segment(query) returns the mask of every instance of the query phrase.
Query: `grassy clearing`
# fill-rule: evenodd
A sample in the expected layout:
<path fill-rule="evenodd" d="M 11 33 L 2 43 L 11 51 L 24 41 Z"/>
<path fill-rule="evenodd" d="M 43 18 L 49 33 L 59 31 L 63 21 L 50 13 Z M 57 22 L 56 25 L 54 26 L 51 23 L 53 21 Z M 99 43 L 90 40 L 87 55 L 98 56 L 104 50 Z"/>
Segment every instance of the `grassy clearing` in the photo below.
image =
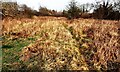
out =
<path fill-rule="evenodd" d="M 46 17 L 39 17 L 41 18 L 31 19 L 15 20 L 7 21 L 9 22 L 3 21 L 3 22 L 7 23 L 4 25 L 3 32 L 3 48 L 2 46 L 3 52 L 3 69 L 31 69 L 38 68 L 42 70 L 69 70 L 98 70 L 115 69 L 119 68 L 119 46 L 120 48 L 119 41 L 120 38 L 119 33 L 119 26 L 119 22 L 115 21 L 102 20 L 86 19 L 80 19 L 72 21 L 69 21 L 64 18 Z"/>

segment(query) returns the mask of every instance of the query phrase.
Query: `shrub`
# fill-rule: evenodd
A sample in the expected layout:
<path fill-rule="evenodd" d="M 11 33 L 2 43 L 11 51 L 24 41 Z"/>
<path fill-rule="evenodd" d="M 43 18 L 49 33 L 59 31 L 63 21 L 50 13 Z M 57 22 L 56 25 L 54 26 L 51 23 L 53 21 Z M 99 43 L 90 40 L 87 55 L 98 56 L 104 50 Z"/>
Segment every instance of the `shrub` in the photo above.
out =
<path fill-rule="evenodd" d="M 107 2 L 103 1 L 102 5 L 101 3 L 98 3 L 95 5 L 96 9 L 94 9 L 93 16 L 94 18 L 101 19 L 108 19 L 115 20 L 119 20 L 120 16 L 120 15 L 119 11 L 116 11 L 115 9 L 115 5 L 114 5 L 108 1 Z M 117 5 L 116 4 L 116 6 L 117 6 Z"/>
<path fill-rule="evenodd" d="M 39 13 L 44 16 L 48 16 L 52 15 L 52 11 L 48 9 L 45 7 L 40 7 L 39 9 Z"/>

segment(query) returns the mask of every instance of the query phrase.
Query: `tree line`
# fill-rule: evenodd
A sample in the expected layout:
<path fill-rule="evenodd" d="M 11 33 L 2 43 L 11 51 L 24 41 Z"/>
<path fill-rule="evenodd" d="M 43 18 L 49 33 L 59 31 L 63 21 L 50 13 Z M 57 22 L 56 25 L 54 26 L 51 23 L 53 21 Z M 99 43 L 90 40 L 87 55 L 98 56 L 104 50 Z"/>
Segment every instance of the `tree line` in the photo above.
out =
<path fill-rule="evenodd" d="M 110 0 L 104 1 L 106 0 L 101 1 L 97 1 L 94 3 L 88 3 L 80 5 L 79 5 L 77 1 L 74 0 L 70 1 L 68 5 L 66 7 L 62 12 L 58 12 L 54 10 L 51 10 L 45 7 L 41 7 L 40 5 L 39 11 L 34 10 L 26 5 L 25 4 L 21 5 L 18 5 L 17 2 L 0 2 L 2 4 L 2 8 L 0 10 L 1 11 L 0 14 L 0 16 L 1 14 L 3 19 L 7 17 L 18 18 L 23 18 L 27 17 L 28 18 L 32 18 L 34 16 L 52 16 L 61 17 L 65 17 L 69 19 L 84 18 L 88 18 L 103 19 L 118 20 L 120 19 L 120 1 L 112 2 L 108 1 Z M 91 9 L 94 12 L 90 13 Z"/>

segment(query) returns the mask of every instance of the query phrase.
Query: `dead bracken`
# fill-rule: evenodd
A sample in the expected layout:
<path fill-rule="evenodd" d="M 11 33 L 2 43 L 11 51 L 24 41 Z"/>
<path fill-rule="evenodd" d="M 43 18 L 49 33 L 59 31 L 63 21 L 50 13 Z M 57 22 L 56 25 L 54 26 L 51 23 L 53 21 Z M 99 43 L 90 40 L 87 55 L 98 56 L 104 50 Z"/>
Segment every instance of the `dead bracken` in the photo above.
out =
<path fill-rule="evenodd" d="M 119 68 L 119 58 L 118 56 L 120 55 L 119 51 L 120 45 L 119 40 L 120 42 L 119 28 L 120 23 L 117 21 L 104 20 L 86 19 L 74 19 L 74 21 L 70 21 L 65 18 L 61 17 L 57 18 L 57 17 L 39 17 L 35 19 L 28 19 L 28 21 L 23 19 L 19 20 L 12 20 L 7 23 L 7 22 L 3 20 L 4 24 L 3 34 L 5 37 L 9 35 L 8 40 L 12 40 L 14 41 L 18 39 L 27 39 L 31 40 L 34 39 L 34 42 L 30 43 L 26 46 L 24 46 L 20 52 L 19 56 L 19 60 L 23 62 L 27 69 L 35 67 L 45 70 L 93 70 L 98 70 L 105 69 L 105 70 L 113 68 Z M 15 63 L 20 65 L 20 63 L 16 63 Z M 5 63 L 2 64 L 5 65 Z"/>

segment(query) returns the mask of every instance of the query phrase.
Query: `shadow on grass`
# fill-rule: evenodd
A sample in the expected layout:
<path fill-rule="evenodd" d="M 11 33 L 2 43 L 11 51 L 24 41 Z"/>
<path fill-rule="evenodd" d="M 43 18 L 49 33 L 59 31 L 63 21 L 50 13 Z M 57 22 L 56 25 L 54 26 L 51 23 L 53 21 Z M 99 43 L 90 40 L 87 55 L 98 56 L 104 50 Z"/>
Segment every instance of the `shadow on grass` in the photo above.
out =
<path fill-rule="evenodd" d="M 15 46 L 9 45 L 3 45 L 2 48 L 5 49 L 13 48 Z"/>

